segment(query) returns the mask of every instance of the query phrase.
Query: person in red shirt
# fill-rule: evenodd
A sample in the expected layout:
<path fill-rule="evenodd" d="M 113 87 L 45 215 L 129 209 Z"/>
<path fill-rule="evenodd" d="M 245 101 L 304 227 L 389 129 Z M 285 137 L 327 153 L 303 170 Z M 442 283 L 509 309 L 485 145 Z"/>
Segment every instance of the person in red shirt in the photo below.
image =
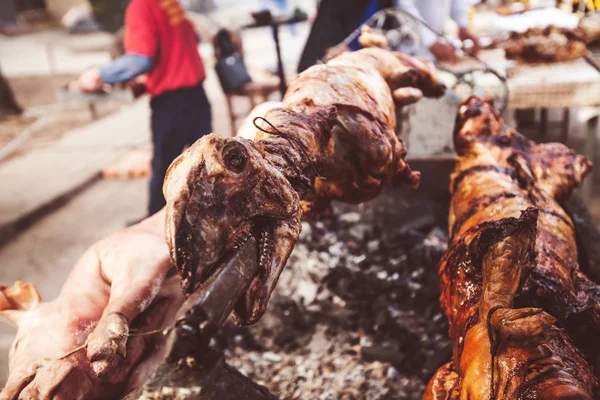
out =
<path fill-rule="evenodd" d="M 205 78 L 205 72 L 202 60 L 197 49 L 198 37 L 178 0 L 132 0 L 127 9 L 125 17 L 125 32 L 124 45 L 126 54 L 101 68 L 89 70 L 83 73 L 79 79 L 80 90 L 88 92 L 96 91 L 105 84 L 114 84 L 128 81 L 142 74 L 146 74 L 146 86 L 151 98 L 151 126 L 154 149 L 150 187 L 149 215 L 156 213 L 165 205 L 162 187 L 166 171 L 173 160 L 187 147 L 212 130 L 211 107 L 202 85 Z"/>

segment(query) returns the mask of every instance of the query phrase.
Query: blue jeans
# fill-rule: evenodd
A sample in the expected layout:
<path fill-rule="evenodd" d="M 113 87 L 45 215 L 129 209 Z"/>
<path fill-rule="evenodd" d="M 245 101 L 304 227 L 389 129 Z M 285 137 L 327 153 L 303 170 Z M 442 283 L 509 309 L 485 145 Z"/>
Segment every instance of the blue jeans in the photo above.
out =
<path fill-rule="evenodd" d="M 201 83 L 193 87 L 183 88 L 163 93 L 153 98 L 150 103 L 152 112 L 151 121 L 152 138 L 154 150 L 151 166 L 152 174 L 150 181 L 150 196 L 148 212 L 150 216 L 165 206 L 166 202 L 162 192 L 163 182 L 168 168 L 172 162 L 185 148 L 212 131 L 211 106 Z"/>

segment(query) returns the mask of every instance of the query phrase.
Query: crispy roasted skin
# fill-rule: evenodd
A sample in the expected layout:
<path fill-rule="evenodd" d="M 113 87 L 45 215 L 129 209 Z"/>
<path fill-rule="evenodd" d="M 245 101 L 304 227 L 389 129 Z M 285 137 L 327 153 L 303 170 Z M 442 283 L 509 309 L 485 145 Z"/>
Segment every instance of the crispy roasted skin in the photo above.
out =
<path fill-rule="evenodd" d="M 431 381 L 425 396 L 429 399 L 456 398 L 489 399 L 491 390 L 495 399 L 546 399 L 567 398 L 590 399 L 597 395 L 597 382 L 587 361 L 594 361 L 598 354 L 598 345 L 594 339 L 598 333 L 598 288 L 578 271 L 575 236 L 572 221 L 559 204 L 584 177 L 591 167 L 584 158 L 560 144 L 535 144 L 512 130 L 505 128 L 502 120 L 491 104 L 477 98 L 470 98 L 461 107 L 456 121 L 455 142 L 458 158 L 450 189 L 452 193 L 449 222 L 451 243 L 439 267 L 442 289 L 441 300 L 443 309 L 450 322 L 450 335 L 454 344 L 453 361 L 440 369 Z M 495 374 L 493 389 L 491 379 L 492 366 Z"/>

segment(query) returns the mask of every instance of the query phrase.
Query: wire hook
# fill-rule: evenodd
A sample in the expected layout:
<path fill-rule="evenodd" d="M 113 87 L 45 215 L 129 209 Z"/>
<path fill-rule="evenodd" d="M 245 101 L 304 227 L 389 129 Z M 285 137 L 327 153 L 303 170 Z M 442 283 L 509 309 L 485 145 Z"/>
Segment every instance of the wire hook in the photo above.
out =
<path fill-rule="evenodd" d="M 273 124 L 269 121 L 263 117 L 258 116 L 253 119 L 253 123 L 254 127 L 262 132 L 269 134 L 277 135 L 287 140 L 291 143 L 295 144 L 303 154 L 303 155 L 307 160 L 317 177 L 321 179 L 325 180 L 326 178 L 319 174 L 314 162 L 310 157 L 299 140 L 284 132 L 280 130 Z M 259 125 L 257 121 L 262 121 L 269 125 L 274 131 L 269 131 L 263 128 Z"/>

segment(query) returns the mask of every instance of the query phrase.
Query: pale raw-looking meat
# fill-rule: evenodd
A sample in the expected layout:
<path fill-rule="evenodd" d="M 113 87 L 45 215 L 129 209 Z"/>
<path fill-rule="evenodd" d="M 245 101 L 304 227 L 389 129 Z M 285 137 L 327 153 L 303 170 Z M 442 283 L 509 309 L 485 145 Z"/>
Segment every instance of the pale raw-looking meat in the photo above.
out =
<path fill-rule="evenodd" d="M 0 314 L 16 324 L 19 329 L 9 355 L 10 376 L 7 383 L 0 395 L 0 399 L 53 399 L 57 400 L 106 399 L 137 387 L 147 379 L 160 359 L 161 335 L 141 335 L 139 334 L 172 325 L 174 316 L 184 299 L 176 273 L 168 275 L 173 269 L 164 239 L 164 211 L 138 225 L 111 236 L 90 248 L 77 263 L 63 287 L 58 298 L 50 302 L 42 302 L 35 286 L 18 282 L 0 291 Z"/>

